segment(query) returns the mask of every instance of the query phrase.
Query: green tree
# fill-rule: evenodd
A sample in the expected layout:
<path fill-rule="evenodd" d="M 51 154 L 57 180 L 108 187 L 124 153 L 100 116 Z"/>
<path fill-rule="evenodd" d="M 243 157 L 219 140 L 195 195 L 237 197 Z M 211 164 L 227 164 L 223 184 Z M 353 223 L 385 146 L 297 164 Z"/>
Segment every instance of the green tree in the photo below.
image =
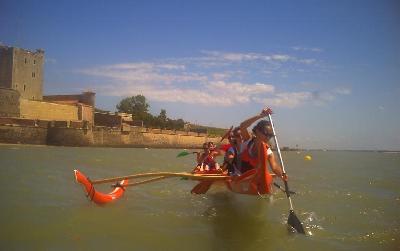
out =
<path fill-rule="evenodd" d="M 169 128 L 170 129 L 182 130 L 184 128 L 185 120 L 181 119 L 174 120 L 167 117 L 167 113 L 165 109 L 161 109 L 159 116 L 154 116 L 149 113 L 149 109 L 150 105 L 146 102 L 146 98 L 142 95 L 137 95 L 130 97 L 124 98 L 116 107 L 119 112 L 123 112 L 127 113 L 132 114 L 134 120 L 142 120 L 145 126 L 148 127 Z"/>
<path fill-rule="evenodd" d="M 141 95 L 138 95 L 126 98 L 120 101 L 120 102 L 116 107 L 118 111 L 119 112 L 123 112 L 127 113 L 132 114 L 134 120 L 147 120 L 150 114 L 148 112 L 150 106 L 149 105 L 146 101 L 146 100 L 145 96 Z"/>
<path fill-rule="evenodd" d="M 166 110 L 165 109 L 161 109 L 159 116 L 157 117 L 159 124 L 159 125 L 161 128 L 165 128 L 167 125 L 167 119 L 168 119 L 166 114 Z"/>
<path fill-rule="evenodd" d="M 179 129 L 183 129 L 184 127 L 185 121 L 182 119 L 178 119 L 177 122 L 177 128 Z"/>

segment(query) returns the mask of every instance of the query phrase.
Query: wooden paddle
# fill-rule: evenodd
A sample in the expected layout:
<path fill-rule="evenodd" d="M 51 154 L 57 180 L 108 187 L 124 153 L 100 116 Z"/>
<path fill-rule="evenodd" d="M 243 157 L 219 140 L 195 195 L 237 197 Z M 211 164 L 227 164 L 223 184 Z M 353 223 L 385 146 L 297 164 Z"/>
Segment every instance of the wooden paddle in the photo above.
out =
<path fill-rule="evenodd" d="M 302 224 L 298 218 L 295 214 L 293 209 L 293 205 L 291 200 L 290 195 L 291 194 L 289 190 L 288 183 L 286 180 L 284 180 L 285 190 L 289 203 L 290 208 L 289 215 L 287 223 L 292 227 L 299 233 L 305 234 L 305 232 Z M 271 114 L 268 114 L 269 120 L 271 124 L 272 129 L 274 136 L 275 143 L 278 153 L 280 162 L 284 176 L 286 174 L 282 157 L 275 131 L 272 119 Z"/>
<path fill-rule="evenodd" d="M 191 191 L 192 194 L 205 194 L 210 188 L 214 182 L 215 181 L 209 181 L 205 180 L 207 181 L 200 181 Z"/>

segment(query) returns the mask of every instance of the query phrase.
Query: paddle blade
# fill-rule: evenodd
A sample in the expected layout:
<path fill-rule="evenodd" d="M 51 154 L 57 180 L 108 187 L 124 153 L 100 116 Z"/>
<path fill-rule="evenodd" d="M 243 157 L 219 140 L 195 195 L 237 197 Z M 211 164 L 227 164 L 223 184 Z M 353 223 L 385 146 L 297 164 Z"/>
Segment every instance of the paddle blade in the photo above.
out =
<path fill-rule="evenodd" d="M 287 223 L 292 227 L 299 233 L 305 234 L 305 232 L 302 224 L 298 218 L 295 214 L 293 210 L 290 210 L 290 211 Z"/>
<path fill-rule="evenodd" d="M 182 151 L 184 152 L 180 152 L 176 157 L 181 157 L 189 155 L 190 153 L 186 151 Z"/>
<path fill-rule="evenodd" d="M 210 188 L 213 183 L 213 181 L 200 181 L 191 191 L 192 194 L 205 194 Z"/>

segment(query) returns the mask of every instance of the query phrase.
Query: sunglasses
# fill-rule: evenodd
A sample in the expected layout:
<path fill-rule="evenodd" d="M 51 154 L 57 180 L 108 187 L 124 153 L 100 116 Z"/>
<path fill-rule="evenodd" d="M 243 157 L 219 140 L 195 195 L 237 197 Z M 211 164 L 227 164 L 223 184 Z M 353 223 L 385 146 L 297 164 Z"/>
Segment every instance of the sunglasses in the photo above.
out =
<path fill-rule="evenodd" d="M 269 134 L 270 133 L 263 131 L 265 130 L 259 130 L 259 132 L 265 136 L 265 137 L 270 138 L 274 136 L 275 135 Z"/>

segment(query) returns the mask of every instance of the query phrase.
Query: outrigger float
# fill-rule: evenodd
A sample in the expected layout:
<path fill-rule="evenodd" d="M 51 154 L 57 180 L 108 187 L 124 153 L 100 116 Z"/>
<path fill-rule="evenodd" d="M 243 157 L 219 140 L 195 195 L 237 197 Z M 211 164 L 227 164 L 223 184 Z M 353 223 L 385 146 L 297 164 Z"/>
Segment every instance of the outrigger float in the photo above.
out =
<path fill-rule="evenodd" d="M 290 196 L 293 192 L 290 191 L 286 180 L 284 180 L 284 189 L 273 181 L 276 175 L 269 173 L 267 165 L 267 148 L 265 143 L 259 150 L 260 165 L 259 167 L 248 171 L 239 176 L 230 176 L 223 173 L 215 172 L 199 172 L 195 173 L 185 172 L 162 172 L 142 173 L 124 176 L 95 180 L 91 180 L 78 170 L 74 170 L 75 178 L 77 182 L 83 185 L 87 196 L 90 200 L 99 205 L 103 205 L 121 198 L 124 194 L 127 187 L 136 186 L 169 178 L 178 177 L 190 180 L 199 181 L 199 183 L 192 188 L 191 193 L 196 194 L 205 194 L 215 182 L 223 182 L 230 191 L 235 193 L 253 195 L 257 195 L 272 194 L 272 184 L 284 191 L 288 199 L 290 208 L 288 221 L 287 223 L 299 233 L 305 234 L 302 224 L 295 214 Z M 117 182 L 112 185 L 115 189 L 109 193 L 103 193 L 96 190 L 94 185 L 108 183 L 112 183 Z M 282 158 L 271 116 L 270 114 L 269 117 L 272 127 L 276 146 L 283 173 L 286 174 L 284 167 Z M 128 180 L 140 180 L 132 183 Z"/>

